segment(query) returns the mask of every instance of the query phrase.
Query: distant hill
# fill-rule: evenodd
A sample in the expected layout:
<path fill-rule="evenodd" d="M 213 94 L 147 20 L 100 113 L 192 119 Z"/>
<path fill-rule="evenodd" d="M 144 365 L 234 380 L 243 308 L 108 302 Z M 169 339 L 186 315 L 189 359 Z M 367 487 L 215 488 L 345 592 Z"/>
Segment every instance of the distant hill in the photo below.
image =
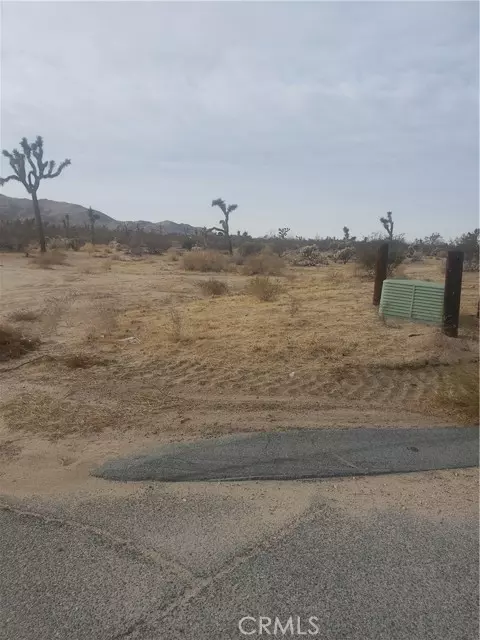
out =
<path fill-rule="evenodd" d="M 69 214 L 71 226 L 82 226 L 88 222 L 88 208 L 80 205 L 43 199 L 39 199 L 39 203 L 43 220 L 60 226 L 65 216 Z M 167 220 L 154 223 L 147 221 L 119 221 L 99 211 L 94 210 L 99 216 L 97 224 L 105 226 L 110 229 L 114 229 L 120 225 L 136 226 L 138 224 L 147 231 L 161 231 L 166 234 L 187 234 L 194 233 L 196 228 L 191 225 Z M 14 198 L 0 194 L 0 220 L 11 220 L 33 218 L 32 201 L 27 198 Z"/>

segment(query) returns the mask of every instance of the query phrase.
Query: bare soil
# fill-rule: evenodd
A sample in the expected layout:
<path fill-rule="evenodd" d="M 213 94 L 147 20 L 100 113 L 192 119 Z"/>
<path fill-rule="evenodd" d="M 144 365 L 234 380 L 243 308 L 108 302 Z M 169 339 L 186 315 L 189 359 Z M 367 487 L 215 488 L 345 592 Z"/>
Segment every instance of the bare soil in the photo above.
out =
<path fill-rule="evenodd" d="M 456 424 L 472 420 L 437 402 L 447 381 L 450 386 L 458 368 L 478 373 L 478 336 L 475 316 L 478 297 L 477 274 L 465 273 L 462 295 L 462 324 L 459 339 L 448 339 L 435 327 L 405 322 L 382 321 L 371 303 L 372 283 L 355 274 L 355 265 L 332 265 L 315 268 L 288 268 L 282 277 L 274 278 L 280 289 L 275 301 L 263 302 L 249 294 L 249 277 L 233 271 L 214 275 L 228 285 L 228 294 L 214 297 L 204 294 L 197 283 L 213 275 L 183 270 L 182 260 L 173 261 L 169 255 L 134 259 L 101 250 L 68 254 L 66 263 L 42 270 L 21 255 L 0 255 L 0 320 L 41 341 L 39 349 L 21 358 L 0 363 L 0 483 L 28 483 L 30 478 L 45 477 L 45 482 L 64 482 L 87 474 L 91 465 L 109 456 L 161 442 L 211 436 L 228 432 L 322 426 L 409 426 Z M 443 262 L 433 258 L 403 267 L 405 277 L 443 281 Z"/>

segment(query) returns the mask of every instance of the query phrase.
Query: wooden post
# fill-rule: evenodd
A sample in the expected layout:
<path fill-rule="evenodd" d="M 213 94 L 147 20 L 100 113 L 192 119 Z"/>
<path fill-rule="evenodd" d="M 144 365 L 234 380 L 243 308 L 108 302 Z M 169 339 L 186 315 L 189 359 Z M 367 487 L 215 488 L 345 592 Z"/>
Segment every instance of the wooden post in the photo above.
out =
<path fill-rule="evenodd" d="M 386 242 L 379 247 L 375 268 L 375 280 L 373 298 L 373 305 L 379 306 L 381 297 L 383 282 L 387 278 L 388 256 L 389 246 Z"/>
<path fill-rule="evenodd" d="M 448 251 L 445 276 L 444 302 L 443 319 L 443 333 L 450 337 L 458 337 L 460 303 L 464 255 L 463 251 Z"/>

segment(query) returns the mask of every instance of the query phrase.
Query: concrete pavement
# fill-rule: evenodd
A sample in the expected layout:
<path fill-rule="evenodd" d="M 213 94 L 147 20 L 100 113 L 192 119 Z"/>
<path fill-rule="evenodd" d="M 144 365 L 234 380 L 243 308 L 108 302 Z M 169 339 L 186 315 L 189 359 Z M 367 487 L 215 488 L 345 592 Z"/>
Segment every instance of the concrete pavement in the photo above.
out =
<path fill-rule="evenodd" d="M 323 640 L 470 640 L 477 637 L 478 533 L 478 473 L 476 469 L 295 482 L 157 483 L 105 483 L 105 490 L 51 496 L 1 497 L 0 637 L 10 640 L 49 640 L 54 637 L 71 640 L 139 640 L 174 639 L 217 640 L 264 637 L 280 623 L 287 632 L 276 637 L 317 637 Z M 307 623 L 314 616 L 318 634 L 307 633 L 316 629 Z M 295 632 L 290 634 L 289 615 Z"/>

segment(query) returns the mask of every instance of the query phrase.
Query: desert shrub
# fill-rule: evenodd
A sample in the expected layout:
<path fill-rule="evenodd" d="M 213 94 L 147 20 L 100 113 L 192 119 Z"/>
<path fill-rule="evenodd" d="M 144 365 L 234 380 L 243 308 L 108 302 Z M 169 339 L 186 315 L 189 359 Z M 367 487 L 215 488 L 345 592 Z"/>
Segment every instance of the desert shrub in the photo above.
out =
<path fill-rule="evenodd" d="M 276 300 L 281 290 L 281 285 L 267 276 L 255 276 L 249 283 L 247 289 L 250 294 L 262 301 L 272 301 Z"/>
<path fill-rule="evenodd" d="M 328 265 L 328 260 L 326 256 L 322 254 L 322 253 L 317 245 L 307 245 L 287 254 L 291 263 L 297 266 L 317 266 Z"/>
<path fill-rule="evenodd" d="M 464 234 L 455 240 L 456 249 L 464 252 L 464 271 L 479 271 L 480 255 L 480 229 L 476 228 L 473 232 L 469 232 Z"/>
<path fill-rule="evenodd" d="M 95 252 L 95 246 L 90 242 L 86 242 L 80 249 L 80 250 L 86 252 L 91 255 L 92 254 Z"/>
<path fill-rule="evenodd" d="M 269 246 L 272 252 L 279 256 L 283 256 L 288 249 L 291 245 L 291 240 L 279 238 L 273 241 Z"/>
<path fill-rule="evenodd" d="M 241 257 L 245 258 L 254 255 L 258 254 L 264 250 L 265 245 L 260 242 L 253 241 L 249 241 L 242 244 L 238 249 L 238 253 Z"/>
<path fill-rule="evenodd" d="M 347 264 L 355 255 L 355 249 L 352 247 L 345 247 L 337 252 L 334 256 L 334 261 L 337 262 L 339 261 L 344 263 L 342 264 Z"/>
<path fill-rule="evenodd" d="M 186 237 L 183 241 L 182 243 L 182 247 L 184 250 L 191 251 L 192 249 L 195 245 L 195 241 L 194 239 L 190 237 Z"/>
<path fill-rule="evenodd" d="M 331 271 L 329 270 L 325 272 L 325 280 L 331 284 L 336 286 L 337 285 L 341 283 L 345 280 L 345 275 L 341 272 L 337 270 L 333 270 Z"/>
<path fill-rule="evenodd" d="M 202 291 L 204 293 L 211 296 L 219 296 L 224 295 L 228 293 L 228 285 L 224 282 L 220 280 L 213 278 L 209 278 L 211 279 L 196 282 L 197 285 Z"/>
<path fill-rule="evenodd" d="M 74 251 L 79 251 L 84 244 L 84 241 L 80 239 L 76 238 L 73 238 L 68 240 L 67 245 L 67 249 L 70 249 Z"/>
<path fill-rule="evenodd" d="M 374 277 L 375 273 L 375 268 L 379 246 L 380 245 L 374 243 L 368 244 L 364 243 L 357 246 L 357 263 L 368 277 Z M 405 251 L 399 247 L 394 246 L 389 248 L 387 272 L 387 277 L 392 277 L 397 269 L 404 261 L 406 257 Z"/>
<path fill-rule="evenodd" d="M 475 272 L 479 271 L 479 262 L 475 260 L 465 260 L 463 270 L 467 272 Z"/>
<path fill-rule="evenodd" d="M 0 361 L 6 361 L 11 359 L 18 358 L 33 350 L 37 349 L 40 343 L 39 339 L 25 337 L 20 331 L 7 325 L 0 325 Z"/>
<path fill-rule="evenodd" d="M 408 254 L 408 258 L 411 263 L 416 263 L 421 262 L 423 261 L 423 257 L 422 253 L 417 251 L 413 251 Z"/>
<path fill-rule="evenodd" d="M 43 253 L 39 253 L 30 257 L 30 259 L 32 264 L 40 268 L 46 269 L 53 268 L 51 267 L 65 264 L 66 260 L 66 255 L 64 252 L 56 249 Z"/>
<path fill-rule="evenodd" d="M 396 271 L 405 260 L 405 253 L 402 249 L 394 248 L 389 251 L 388 265 L 387 270 L 387 276 L 390 277 L 394 275 Z"/>
<path fill-rule="evenodd" d="M 60 250 L 64 250 L 68 249 L 68 239 L 60 236 L 52 237 L 46 239 L 47 250 L 53 250 L 57 249 Z"/>
<path fill-rule="evenodd" d="M 285 267 L 284 261 L 278 256 L 268 251 L 262 251 L 261 253 L 249 256 L 244 262 L 243 271 L 246 275 L 281 275 Z"/>
<path fill-rule="evenodd" d="M 220 272 L 228 269 L 228 261 L 225 255 L 218 252 L 206 250 L 207 251 L 193 251 L 188 253 L 183 256 L 183 268 L 188 271 L 211 272 Z"/>
<path fill-rule="evenodd" d="M 101 263 L 100 267 L 102 271 L 107 272 L 111 271 L 112 267 L 112 261 L 113 257 L 114 256 L 110 257 L 106 260 Z"/>

